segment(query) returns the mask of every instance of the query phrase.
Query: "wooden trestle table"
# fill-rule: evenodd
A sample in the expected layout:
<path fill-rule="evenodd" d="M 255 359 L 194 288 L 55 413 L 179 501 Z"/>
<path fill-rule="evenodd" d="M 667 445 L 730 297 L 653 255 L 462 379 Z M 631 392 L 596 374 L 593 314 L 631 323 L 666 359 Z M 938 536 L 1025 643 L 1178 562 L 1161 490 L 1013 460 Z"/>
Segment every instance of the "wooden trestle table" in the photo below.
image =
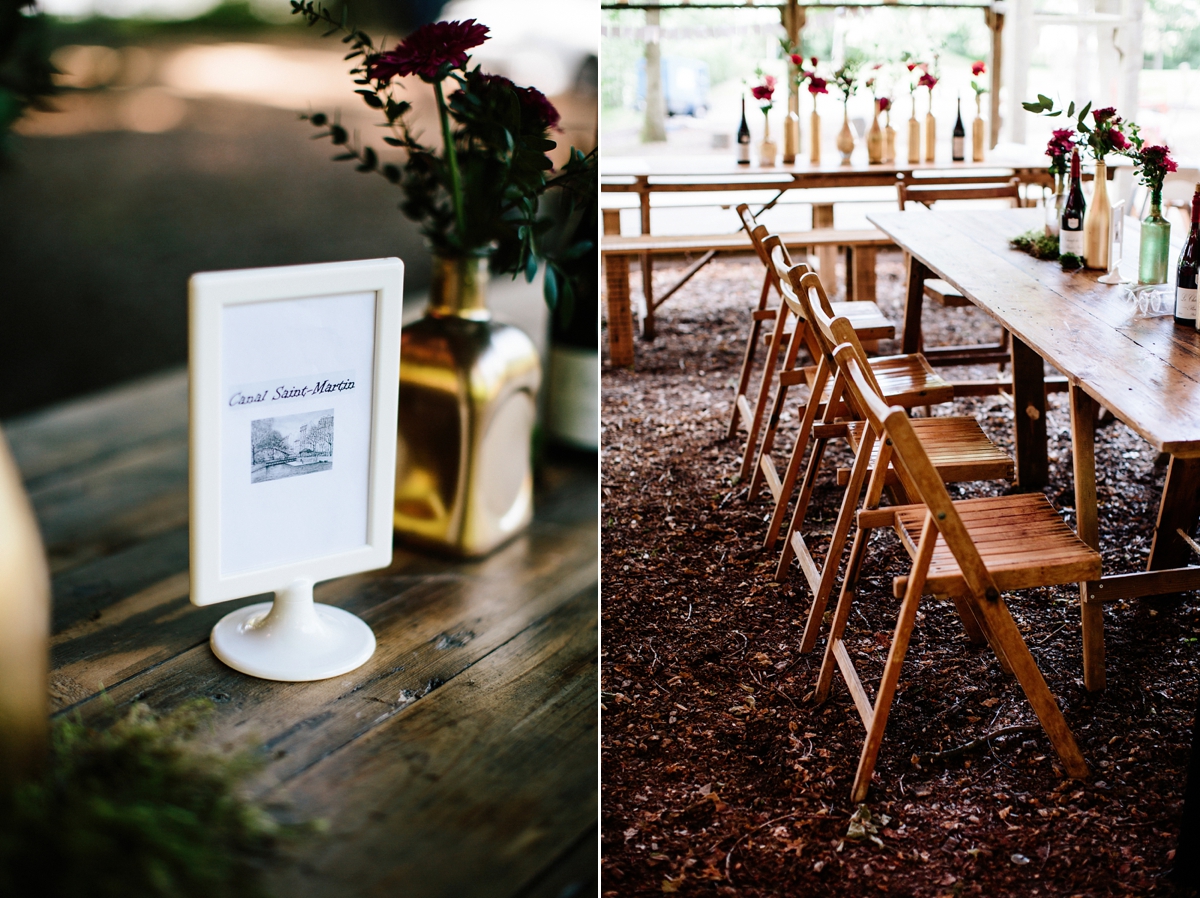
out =
<path fill-rule="evenodd" d="M 1009 239 L 1044 223 L 1042 209 L 942 211 L 916 207 L 907 211 L 872 214 L 867 217 L 909 255 L 902 351 L 917 352 L 924 279 L 935 276 L 946 280 L 1011 333 L 1017 479 L 1020 487 L 1032 490 L 1046 486 L 1048 467 L 1045 404 L 1044 361 L 1067 378 L 1070 400 L 1078 536 L 1092 547 L 1099 549 L 1094 447 L 1094 430 L 1098 402 L 1170 460 L 1146 571 L 1105 576 L 1100 581 L 1081 585 L 1085 688 L 1098 691 L 1105 683 L 1101 604 L 1129 597 L 1177 593 L 1200 588 L 1200 567 L 1190 566 L 1192 537 L 1200 508 L 1200 332 L 1176 325 L 1171 317 L 1135 320 L 1131 303 L 1121 298 L 1122 288 L 1098 283 L 1099 271 L 1064 272 L 1057 263 L 1041 261 L 1009 247 Z M 1121 274 L 1136 283 L 1138 243 L 1136 225 L 1126 228 Z"/>
<path fill-rule="evenodd" d="M 164 713 L 196 697 L 215 702 L 212 726 L 198 733 L 203 748 L 258 751 L 264 764 L 247 785 L 252 795 L 298 820 L 326 820 L 328 831 L 302 840 L 268 873 L 273 894 L 295 896 L 518 896 L 536 898 L 595 892 L 597 850 L 597 482 L 594 462 L 548 462 L 540 473 L 534 522 L 527 532 L 483 560 L 455 562 L 397 548 L 390 567 L 317 585 L 316 600 L 348 609 L 369 622 L 378 639 L 376 654 L 358 671 L 316 683 L 262 681 L 233 671 L 212 656 L 208 635 L 217 619 L 254 598 L 197 608 L 188 602 L 186 373 L 173 372 L 4 424 L 38 518 L 53 574 L 50 709 L 102 725 L 140 701 Z"/>

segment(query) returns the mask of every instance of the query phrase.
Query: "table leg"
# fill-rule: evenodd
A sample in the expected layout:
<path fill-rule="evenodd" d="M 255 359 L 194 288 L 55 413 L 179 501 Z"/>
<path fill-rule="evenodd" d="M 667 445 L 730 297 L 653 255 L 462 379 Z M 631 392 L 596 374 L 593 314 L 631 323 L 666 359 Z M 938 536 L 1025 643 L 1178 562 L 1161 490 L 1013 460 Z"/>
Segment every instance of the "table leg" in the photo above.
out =
<path fill-rule="evenodd" d="M 1197 514 L 1200 509 L 1200 459 L 1184 459 L 1172 456 L 1169 464 L 1147 570 L 1156 570 L 1183 567 L 1193 561 L 1191 549 L 1180 537 L 1177 531 L 1182 530 L 1189 535 L 1193 535 L 1197 520 Z"/>
<path fill-rule="evenodd" d="M 1076 384 L 1070 387 L 1070 399 L 1077 533 L 1080 539 L 1093 549 L 1099 549 L 1094 443 L 1096 402 Z M 1083 650 L 1083 665 L 1085 688 L 1089 691 L 1102 690 L 1105 685 L 1105 654 L 1102 606 L 1094 600 L 1096 584 L 1080 583 L 1080 598 Z"/>
<path fill-rule="evenodd" d="M 607 321 L 609 334 L 610 364 L 619 367 L 631 367 L 634 363 L 633 325 L 630 301 L 629 268 L 628 255 L 607 255 L 604 260 L 607 300 Z"/>
<path fill-rule="evenodd" d="M 832 297 L 837 293 L 836 272 L 836 264 L 839 252 L 839 248 L 835 246 L 821 245 L 816 248 L 816 253 L 820 278 L 828 295 Z M 834 227 L 834 204 L 814 204 L 812 208 L 812 229 L 825 229 Z"/>
<path fill-rule="evenodd" d="M 1048 481 L 1048 461 L 1045 410 L 1044 366 L 1042 358 L 1026 344 L 1014 335 L 1012 341 L 1014 418 L 1017 482 L 1022 489 L 1029 491 L 1042 489 Z"/>
<path fill-rule="evenodd" d="M 654 312 L 654 302 L 652 278 L 652 265 L 651 256 L 647 253 L 640 256 L 640 266 L 642 271 L 643 293 L 645 305 L 645 318 L 643 319 L 641 336 L 643 340 L 652 341 L 656 335 Z"/>
<path fill-rule="evenodd" d="M 926 266 L 910 254 L 907 258 L 906 296 L 901 349 L 902 353 L 909 354 L 920 352 L 921 318 L 924 294 L 924 282 L 930 272 Z"/>
<path fill-rule="evenodd" d="M 876 298 L 876 248 L 872 246 L 861 246 L 854 249 L 853 254 L 853 291 L 850 300 L 874 302 Z"/>

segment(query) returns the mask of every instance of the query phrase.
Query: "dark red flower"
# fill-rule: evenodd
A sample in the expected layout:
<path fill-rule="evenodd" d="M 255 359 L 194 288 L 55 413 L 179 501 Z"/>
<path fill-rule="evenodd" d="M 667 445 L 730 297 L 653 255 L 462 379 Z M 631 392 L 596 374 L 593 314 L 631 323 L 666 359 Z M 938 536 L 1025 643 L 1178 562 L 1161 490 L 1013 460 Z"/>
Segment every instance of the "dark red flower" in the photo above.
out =
<path fill-rule="evenodd" d="M 804 63 L 804 59 L 801 55 L 795 54 L 790 54 L 790 59 L 793 64 L 797 66 L 802 66 Z"/>
<path fill-rule="evenodd" d="M 771 100 L 774 90 L 773 86 L 761 85 L 756 85 L 751 88 L 751 92 L 755 99 L 761 101 L 767 101 Z"/>
<path fill-rule="evenodd" d="M 920 77 L 918 83 L 918 87 L 926 87 L 931 90 L 936 86 L 938 79 L 927 72 L 924 72 Z"/>
<path fill-rule="evenodd" d="M 1097 125 L 1108 123 L 1110 125 L 1115 125 L 1121 122 L 1121 118 L 1116 113 L 1115 107 L 1107 107 L 1101 109 L 1093 110 L 1092 114 Z"/>
<path fill-rule="evenodd" d="M 811 65 L 815 68 L 818 64 L 818 57 L 814 56 L 810 58 Z"/>
<path fill-rule="evenodd" d="M 1161 169 L 1165 172 L 1176 172 L 1178 167 L 1176 162 L 1169 155 L 1169 148 L 1164 145 L 1160 146 L 1156 145 L 1144 147 L 1141 151 L 1140 156 L 1144 167 L 1149 168 Z"/>
<path fill-rule="evenodd" d="M 972 64 L 971 70 L 973 76 L 978 76 L 986 73 L 986 66 L 984 61 L 977 61 Z"/>
<path fill-rule="evenodd" d="M 827 94 L 828 92 L 826 79 L 821 78 L 814 75 L 810 79 L 808 85 L 808 91 L 815 96 L 817 94 Z"/>
<path fill-rule="evenodd" d="M 920 64 L 913 62 L 911 63 L 907 63 L 907 69 L 910 73 Z"/>
<path fill-rule="evenodd" d="M 474 18 L 462 22 L 457 21 L 432 23 L 421 27 L 393 49 L 375 56 L 368 63 L 369 77 L 386 83 L 393 78 L 416 74 L 424 81 L 432 83 L 445 75 L 441 68 L 447 65 L 451 68 L 464 68 L 468 61 L 467 50 L 480 45 L 488 39 L 488 27 L 478 24 Z"/>
<path fill-rule="evenodd" d="M 1047 146 L 1046 155 L 1053 157 L 1058 157 L 1067 155 L 1073 149 L 1074 145 L 1073 138 L 1074 132 L 1069 129 L 1055 129 L 1053 135 Z"/>
<path fill-rule="evenodd" d="M 1131 145 L 1122 132 L 1114 128 L 1109 130 L 1109 137 L 1115 150 L 1122 151 L 1128 149 Z"/>
<path fill-rule="evenodd" d="M 885 97 L 878 98 L 879 108 L 881 112 L 886 111 L 890 108 L 891 102 L 889 98 Z"/>
<path fill-rule="evenodd" d="M 560 114 L 544 94 L 532 87 L 514 87 L 518 97 L 521 107 L 523 119 L 531 115 L 540 124 L 542 131 L 557 127 L 560 120 Z"/>

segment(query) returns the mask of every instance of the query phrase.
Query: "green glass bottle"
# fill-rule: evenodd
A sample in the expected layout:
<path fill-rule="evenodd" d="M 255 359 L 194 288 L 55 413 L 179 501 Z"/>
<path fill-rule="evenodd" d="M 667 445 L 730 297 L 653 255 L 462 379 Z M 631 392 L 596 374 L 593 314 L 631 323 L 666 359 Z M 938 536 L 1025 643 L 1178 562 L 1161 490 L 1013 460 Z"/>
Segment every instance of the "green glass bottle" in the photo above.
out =
<path fill-rule="evenodd" d="M 1139 284 L 1162 284 L 1167 283 L 1170 224 L 1161 214 L 1161 189 L 1152 192 L 1150 214 L 1141 222 L 1141 231 L 1139 265 Z"/>

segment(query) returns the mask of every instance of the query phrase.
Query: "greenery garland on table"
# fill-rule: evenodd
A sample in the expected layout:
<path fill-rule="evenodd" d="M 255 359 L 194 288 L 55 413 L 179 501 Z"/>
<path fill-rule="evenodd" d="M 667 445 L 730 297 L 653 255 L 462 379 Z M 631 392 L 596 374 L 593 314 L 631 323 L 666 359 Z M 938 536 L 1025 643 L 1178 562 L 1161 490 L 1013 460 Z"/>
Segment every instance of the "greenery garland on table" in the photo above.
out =
<path fill-rule="evenodd" d="M 1034 229 L 1012 238 L 1010 244 L 1013 248 L 1045 261 L 1059 261 L 1064 270 L 1075 270 L 1083 267 L 1083 260 L 1075 254 L 1069 253 L 1060 255 L 1058 238 L 1049 236 L 1041 229 Z"/>
<path fill-rule="evenodd" d="M 55 723 L 47 766 L 42 775 L 0 792 L 0 894 L 12 898 L 122 898 L 154 896 L 177 898 L 259 898 L 267 894 L 260 877 L 263 862 L 279 842 L 313 830 L 312 826 L 281 825 L 258 806 L 238 795 L 238 786 L 259 764 L 249 753 L 229 757 L 201 753 L 188 746 L 188 739 L 212 712 L 211 702 L 198 700 L 165 717 L 157 717 L 144 705 L 135 705 L 124 718 L 103 732 L 89 728 L 76 720 L 63 719 Z"/>

